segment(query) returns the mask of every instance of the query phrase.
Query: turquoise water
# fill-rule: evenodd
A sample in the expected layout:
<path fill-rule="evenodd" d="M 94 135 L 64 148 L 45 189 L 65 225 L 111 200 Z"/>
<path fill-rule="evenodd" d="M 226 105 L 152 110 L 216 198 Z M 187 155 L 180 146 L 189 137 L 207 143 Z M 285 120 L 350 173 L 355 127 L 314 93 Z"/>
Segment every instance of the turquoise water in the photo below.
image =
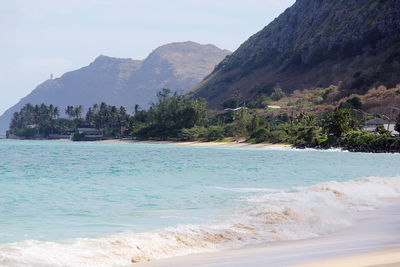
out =
<path fill-rule="evenodd" d="M 20 241 L 26 239 L 53 240 L 77 237 L 94 237 L 106 233 L 128 230 L 141 231 L 179 224 L 207 222 L 216 218 L 219 213 L 243 204 L 235 200 L 250 193 L 228 188 L 260 188 L 286 190 L 294 186 L 305 186 L 332 180 L 341 181 L 370 176 L 394 176 L 400 174 L 400 156 L 391 154 L 359 154 L 353 153 L 223 148 L 185 147 L 168 145 L 83 143 L 33 141 L 0 141 L 0 242 Z M 261 192 L 249 192 L 257 195 Z"/>
<path fill-rule="evenodd" d="M 136 233 L 149 232 L 180 225 L 210 225 L 229 220 L 236 211 L 244 209 L 260 200 L 252 201 L 284 192 L 289 192 L 330 181 L 342 182 L 365 177 L 400 177 L 400 154 L 376 154 L 276 149 L 224 148 L 122 143 L 84 143 L 41 141 L 22 141 L 0 140 L 0 244 L 27 240 L 52 241 L 79 238 L 99 238 L 115 233 Z"/>

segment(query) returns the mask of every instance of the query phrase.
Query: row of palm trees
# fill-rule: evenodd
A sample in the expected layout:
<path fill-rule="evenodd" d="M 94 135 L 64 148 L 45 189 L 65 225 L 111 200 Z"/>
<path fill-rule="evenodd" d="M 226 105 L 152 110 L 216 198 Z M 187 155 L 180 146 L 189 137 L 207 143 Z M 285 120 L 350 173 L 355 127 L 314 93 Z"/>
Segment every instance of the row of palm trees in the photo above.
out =
<path fill-rule="evenodd" d="M 96 104 L 89 108 L 86 114 L 85 122 L 89 125 L 98 129 L 118 129 L 122 126 L 124 126 L 129 122 L 130 116 L 126 110 L 123 106 L 119 107 L 108 105 L 104 102 L 100 104 L 101 105 Z"/>
<path fill-rule="evenodd" d="M 65 111 L 66 115 L 68 115 L 70 119 L 75 118 L 73 119 L 78 119 L 82 118 L 83 109 L 82 105 L 80 105 L 76 107 L 71 106 L 67 106 L 66 110 Z"/>
<path fill-rule="evenodd" d="M 35 125 L 38 125 L 45 122 L 51 121 L 55 119 L 58 119 L 60 115 L 60 111 L 58 107 L 52 105 L 52 104 L 48 106 L 44 104 L 34 106 L 28 102 L 19 112 L 15 112 L 11 121 L 10 128 L 23 128 Z"/>
<path fill-rule="evenodd" d="M 128 125 L 129 120 L 131 117 L 123 106 L 119 107 L 108 105 L 104 102 L 99 105 L 96 104 L 89 108 L 84 119 L 82 118 L 83 108 L 82 106 L 66 106 L 65 113 L 69 119 L 64 118 L 60 118 L 60 109 L 52 104 L 48 106 L 44 104 L 38 105 L 33 105 L 29 103 L 22 107 L 20 111 L 14 113 L 10 126 L 10 132 L 18 135 L 19 132 L 22 136 L 27 131 L 30 135 L 34 135 L 38 134 L 46 137 L 50 134 L 64 134 L 74 129 L 80 125 L 83 125 L 93 127 L 100 129 L 106 134 L 119 133 L 122 126 Z M 139 106 L 136 106 L 135 110 L 139 110 Z M 29 131 L 25 130 L 30 129 Z"/>

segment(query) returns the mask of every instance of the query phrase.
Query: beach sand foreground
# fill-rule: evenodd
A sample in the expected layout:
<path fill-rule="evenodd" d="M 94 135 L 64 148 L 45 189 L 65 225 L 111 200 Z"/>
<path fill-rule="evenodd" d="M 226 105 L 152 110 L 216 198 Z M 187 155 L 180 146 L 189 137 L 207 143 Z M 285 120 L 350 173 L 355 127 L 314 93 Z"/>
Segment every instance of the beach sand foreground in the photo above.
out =
<path fill-rule="evenodd" d="M 318 267 L 322 266 L 327 267 L 384 267 L 396 267 L 400 266 L 400 248 L 395 249 L 389 249 L 377 252 L 363 254 L 347 257 L 324 261 L 321 261 L 309 264 L 299 265 L 295 267 Z"/>
<path fill-rule="evenodd" d="M 226 251 L 205 254 L 201 254 L 157 260 L 151 262 L 134 264 L 131 266 L 152 267 L 169 266 L 182 267 L 186 266 L 197 267 L 249 267 L 267 267 L 294 266 L 309 267 L 325 266 L 352 267 L 389 267 L 400 266 L 400 204 L 394 205 L 377 211 L 369 212 L 367 216 L 360 220 L 353 226 L 332 234 L 305 240 L 289 241 L 279 241 Z"/>

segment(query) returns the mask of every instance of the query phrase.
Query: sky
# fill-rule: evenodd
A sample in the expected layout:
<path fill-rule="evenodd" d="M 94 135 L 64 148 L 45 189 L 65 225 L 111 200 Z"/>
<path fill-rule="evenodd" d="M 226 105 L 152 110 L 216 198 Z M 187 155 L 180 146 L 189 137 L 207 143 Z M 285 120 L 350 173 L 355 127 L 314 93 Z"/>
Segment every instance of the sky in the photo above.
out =
<path fill-rule="evenodd" d="M 15 104 L 53 74 L 55 78 L 60 77 L 63 73 L 86 66 L 99 55 L 104 55 L 123 58 L 144 59 L 151 51 L 160 46 L 169 43 L 189 40 L 204 44 L 213 44 L 221 48 L 234 51 L 252 35 L 260 30 L 296 1 L 293 0 L 143 0 L 14 0 L 3 2 L 0 6 L 0 114 Z"/>

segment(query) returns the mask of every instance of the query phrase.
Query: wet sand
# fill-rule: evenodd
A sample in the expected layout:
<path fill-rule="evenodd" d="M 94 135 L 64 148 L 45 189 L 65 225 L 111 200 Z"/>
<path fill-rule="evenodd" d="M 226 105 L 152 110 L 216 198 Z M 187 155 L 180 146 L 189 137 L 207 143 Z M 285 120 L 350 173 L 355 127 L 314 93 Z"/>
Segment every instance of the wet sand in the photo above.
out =
<path fill-rule="evenodd" d="M 169 266 L 184 267 L 188 266 L 199 267 L 237 267 L 294 266 L 312 267 L 321 266 L 349 266 L 353 267 L 360 266 L 387 267 L 400 266 L 400 204 L 394 205 L 378 211 L 368 212 L 365 217 L 351 227 L 329 235 L 305 240 L 289 241 L 280 241 L 221 252 L 194 255 L 158 260 L 147 263 L 138 263 L 131 266 L 152 267 Z"/>

